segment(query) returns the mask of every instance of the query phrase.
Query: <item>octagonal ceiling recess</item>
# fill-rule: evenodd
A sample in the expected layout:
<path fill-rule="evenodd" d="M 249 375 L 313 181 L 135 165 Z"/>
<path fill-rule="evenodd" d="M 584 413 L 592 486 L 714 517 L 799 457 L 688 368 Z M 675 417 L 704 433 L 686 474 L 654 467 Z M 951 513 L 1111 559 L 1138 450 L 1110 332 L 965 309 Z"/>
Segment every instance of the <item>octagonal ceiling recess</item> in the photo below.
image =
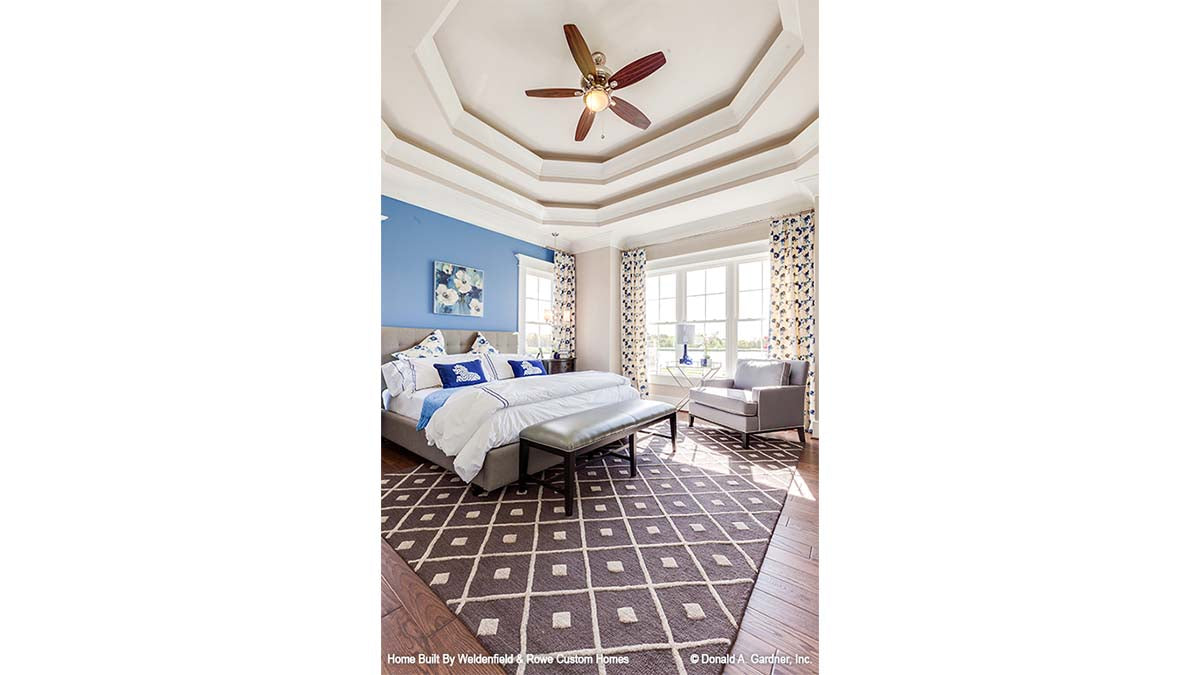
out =
<path fill-rule="evenodd" d="M 383 164 L 385 194 L 532 241 L 548 241 L 551 228 L 562 233 L 568 249 L 587 239 L 598 246 L 730 212 L 746 218 L 762 209 L 809 205 L 817 188 L 817 0 L 670 0 L 650 3 L 633 0 L 566 0 L 559 2 L 497 2 L 486 0 L 383 0 Z M 526 98 L 524 89 L 579 86 L 579 75 L 562 32 L 564 23 L 578 24 L 591 50 L 605 52 L 612 71 L 655 50 L 665 52 L 667 65 L 621 93 L 654 122 L 643 132 L 606 110 L 598 114 L 590 135 L 582 143 L 572 140 L 582 100 Z"/>
<path fill-rule="evenodd" d="M 498 2 L 483 0 L 461 0 L 433 37 L 463 109 L 540 157 L 592 161 L 607 159 L 729 104 L 763 54 L 782 30 L 775 0 L 694 0 L 683 13 L 677 3 L 547 2 Z M 653 122 L 645 133 L 607 113 L 596 116 L 594 134 L 577 143 L 572 136 L 583 105 L 579 99 L 535 100 L 524 95 L 525 89 L 549 87 L 579 87 L 580 76 L 563 36 L 563 24 L 576 23 L 592 51 L 603 51 L 613 72 L 638 58 L 662 50 L 668 65 L 619 94 L 642 110 Z M 678 24 L 680 29 L 664 32 L 662 27 Z"/>

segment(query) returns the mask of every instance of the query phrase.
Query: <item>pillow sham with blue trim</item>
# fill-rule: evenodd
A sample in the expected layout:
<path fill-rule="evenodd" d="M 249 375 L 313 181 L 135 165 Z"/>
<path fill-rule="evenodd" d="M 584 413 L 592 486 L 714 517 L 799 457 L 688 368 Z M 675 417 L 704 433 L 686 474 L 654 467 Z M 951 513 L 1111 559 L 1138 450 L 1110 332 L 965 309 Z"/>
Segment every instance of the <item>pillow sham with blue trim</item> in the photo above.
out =
<path fill-rule="evenodd" d="M 469 351 L 472 353 L 482 354 L 499 353 L 499 350 L 490 343 L 482 333 L 479 333 L 476 338 Z"/>
<path fill-rule="evenodd" d="M 412 380 L 407 359 L 387 362 L 381 365 L 381 374 L 385 385 L 384 389 L 392 396 L 397 396 L 403 392 L 412 390 Z"/>
<path fill-rule="evenodd" d="M 508 362 L 512 370 L 515 377 L 522 377 L 542 375 L 547 375 L 543 364 L 540 360 L 534 359 L 528 359 L 526 360 L 509 360 Z"/>
<path fill-rule="evenodd" d="M 488 381 L 480 360 L 476 359 L 457 363 L 437 363 L 433 364 L 439 375 L 444 388 L 452 388 L 484 383 Z"/>

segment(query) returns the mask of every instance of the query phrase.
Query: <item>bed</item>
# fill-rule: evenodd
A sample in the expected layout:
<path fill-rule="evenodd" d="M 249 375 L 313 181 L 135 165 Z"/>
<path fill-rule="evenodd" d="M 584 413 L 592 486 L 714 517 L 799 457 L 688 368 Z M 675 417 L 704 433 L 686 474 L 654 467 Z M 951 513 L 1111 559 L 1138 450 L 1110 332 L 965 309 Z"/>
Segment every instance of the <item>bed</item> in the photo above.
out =
<path fill-rule="evenodd" d="M 441 408 L 432 414 L 425 429 L 418 429 L 422 394 L 411 398 L 399 397 L 391 400 L 382 412 L 381 433 L 383 437 L 452 472 L 486 492 L 517 481 L 518 470 L 518 436 L 523 426 L 603 405 L 640 397 L 625 378 L 609 373 L 586 371 L 498 381 L 475 387 L 465 387 L 451 395 Z M 504 353 L 517 353 L 517 335 L 508 332 L 441 329 L 448 354 L 467 353 L 478 334 L 482 333 L 491 344 Z M 381 364 L 391 360 L 391 354 L 417 344 L 433 331 L 427 328 L 382 327 Z M 562 463 L 561 457 L 535 449 L 530 452 L 529 469 L 534 474 Z"/>

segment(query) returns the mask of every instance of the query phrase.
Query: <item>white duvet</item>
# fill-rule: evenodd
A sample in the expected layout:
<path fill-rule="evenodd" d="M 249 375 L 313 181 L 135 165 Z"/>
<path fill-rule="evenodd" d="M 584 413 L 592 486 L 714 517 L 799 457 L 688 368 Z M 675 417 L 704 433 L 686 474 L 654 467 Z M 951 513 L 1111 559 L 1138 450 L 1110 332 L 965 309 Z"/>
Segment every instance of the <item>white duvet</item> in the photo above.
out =
<path fill-rule="evenodd" d="M 470 481 L 479 473 L 489 449 L 517 441 L 520 433 L 525 427 L 562 416 L 612 403 L 639 398 L 638 392 L 631 386 L 628 378 L 610 373 L 594 371 L 585 371 L 496 381 L 478 386 L 468 387 L 450 396 L 439 410 L 433 413 L 425 429 L 428 442 L 454 458 L 455 472 L 465 481 Z"/>

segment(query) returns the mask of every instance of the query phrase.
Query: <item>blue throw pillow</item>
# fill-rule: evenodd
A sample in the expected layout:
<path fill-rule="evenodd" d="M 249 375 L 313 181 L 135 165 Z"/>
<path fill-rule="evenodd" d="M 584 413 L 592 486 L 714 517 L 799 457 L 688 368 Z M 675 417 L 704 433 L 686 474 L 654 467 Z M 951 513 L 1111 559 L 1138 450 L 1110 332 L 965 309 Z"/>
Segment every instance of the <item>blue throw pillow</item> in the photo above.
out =
<path fill-rule="evenodd" d="M 511 367 L 515 377 L 522 377 L 540 375 L 545 375 L 547 374 L 541 361 L 536 359 L 529 359 L 527 360 L 509 360 L 508 362 Z"/>
<path fill-rule="evenodd" d="M 467 386 L 487 382 L 487 378 L 484 373 L 481 361 L 477 359 L 457 363 L 433 364 L 437 370 L 444 388 Z"/>

